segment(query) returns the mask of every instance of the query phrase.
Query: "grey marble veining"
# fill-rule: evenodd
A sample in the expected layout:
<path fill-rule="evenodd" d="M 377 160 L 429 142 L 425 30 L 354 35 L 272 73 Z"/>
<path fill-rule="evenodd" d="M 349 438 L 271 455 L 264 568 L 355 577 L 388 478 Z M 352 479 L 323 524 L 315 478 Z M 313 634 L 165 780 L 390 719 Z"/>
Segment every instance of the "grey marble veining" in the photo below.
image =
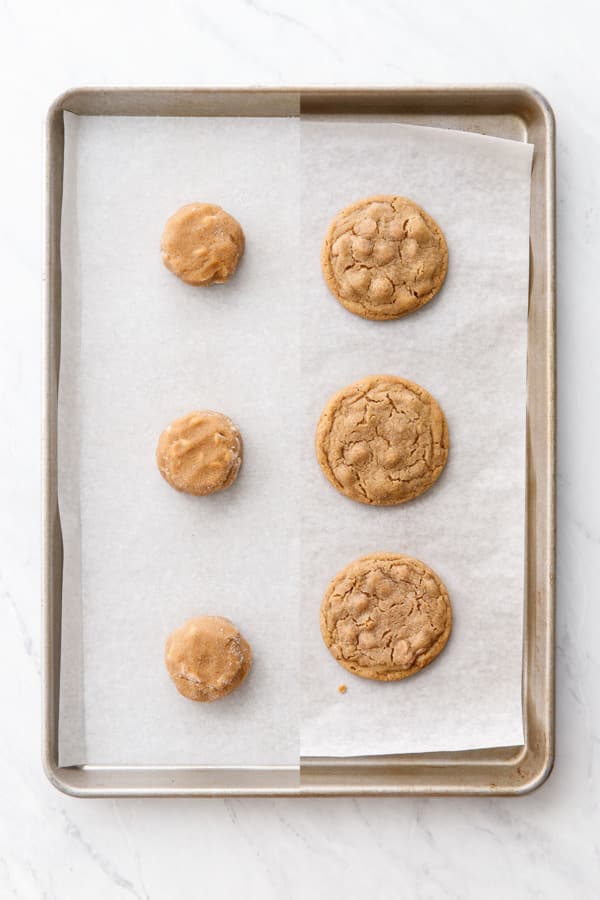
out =
<path fill-rule="evenodd" d="M 597 13 L 593 4 L 510 0 L 481 4 L 432 0 L 426 5 L 395 0 L 278 2 L 271 0 L 174 1 L 89 4 L 6 0 L 0 6 L 3 132 L 0 166 L 3 292 L 0 308 L 0 630 L 2 737 L 0 744 L 0 897 L 24 900 L 85 898 L 164 900 L 181 896 L 295 898 L 320 897 L 483 898 L 597 898 L 600 894 L 600 652 L 598 456 L 600 425 L 598 410 L 600 308 L 597 282 L 600 203 Z M 559 190 L 559 383 L 557 750 L 555 772 L 538 793 L 518 799 L 76 801 L 56 793 L 41 773 L 39 731 L 39 395 L 42 121 L 50 101 L 62 90 L 77 84 L 396 84 L 482 81 L 531 83 L 547 95 L 557 114 Z"/>

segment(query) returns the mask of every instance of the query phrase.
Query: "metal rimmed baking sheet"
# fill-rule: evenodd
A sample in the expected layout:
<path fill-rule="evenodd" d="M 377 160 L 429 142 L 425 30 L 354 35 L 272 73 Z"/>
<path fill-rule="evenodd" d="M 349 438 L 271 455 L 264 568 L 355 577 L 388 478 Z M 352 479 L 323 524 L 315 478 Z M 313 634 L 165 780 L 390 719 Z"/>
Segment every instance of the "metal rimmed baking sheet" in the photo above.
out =
<path fill-rule="evenodd" d="M 519 88 L 450 89 L 261 91 L 145 90 L 78 90 L 57 101 L 49 117 L 49 158 L 47 302 L 46 483 L 46 515 L 45 624 L 47 639 L 45 666 L 46 714 L 46 767 L 53 780 L 74 793 L 225 794 L 399 793 L 516 792 L 532 787 L 550 767 L 552 738 L 552 635 L 553 483 L 553 139 L 551 114 L 535 93 Z M 61 547 L 56 494 L 56 384 L 59 354 L 60 266 L 59 244 L 62 173 L 62 120 L 64 110 L 82 114 L 171 115 L 288 115 L 300 112 L 352 115 L 363 112 L 390 115 L 395 121 L 451 127 L 530 141 L 535 147 L 532 192 L 531 236 L 533 271 L 529 324 L 528 411 L 528 486 L 526 627 L 524 688 L 526 745 L 520 749 L 358 760 L 303 760 L 299 783 L 290 769 L 274 769 L 202 767 L 59 767 L 56 755 L 60 628 Z"/>

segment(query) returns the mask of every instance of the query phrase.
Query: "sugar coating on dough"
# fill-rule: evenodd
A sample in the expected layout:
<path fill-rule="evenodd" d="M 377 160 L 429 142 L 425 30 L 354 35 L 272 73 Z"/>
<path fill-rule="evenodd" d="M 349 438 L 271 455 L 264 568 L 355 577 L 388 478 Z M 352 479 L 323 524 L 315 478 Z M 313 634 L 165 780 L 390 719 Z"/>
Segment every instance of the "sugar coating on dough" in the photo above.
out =
<path fill-rule="evenodd" d="M 379 320 L 395 319 L 421 307 L 435 296 L 446 278 L 448 259 L 447 243 L 439 226 L 421 207 L 409 199 L 392 195 L 379 195 L 360 200 L 341 211 L 332 221 L 322 247 L 321 260 L 324 277 L 331 291 L 348 310 L 365 318 Z"/>
<path fill-rule="evenodd" d="M 172 422 L 160 435 L 156 452 L 157 465 L 164 478 L 177 490 L 198 496 L 204 496 L 229 487 L 235 481 L 241 465 L 243 453 L 241 435 L 231 420 L 222 413 L 211 411 L 194 411 Z"/>
<path fill-rule="evenodd" d="M 204 203 L 191 203 L 181 208 L 168 219 L 161 240 L 161 250 L 163 262 L 168 269 L 188 284 L 199 286 L 225 282 L 235 271 L 243 252 L 245 243 L 243 231 L 237 220 L 217 205 Z"/>
<path fill-rule="evenodd" d="M 341 493 L 359 502 L 378 506 L 397 505 L 416 497 L 431 487 L 441 474 L 448 456 L 449 438 L 445 416 L 435 399 L 421 386 L 400 377 L 389 375 L 373 375 L 345 387 L 331 398 L 320 417 L 316 434 L 317 458 L 326 477 Z"/>
<path fill-rule="evenodd" d="M 421 670 L 435 659 L 447 643 L 452 626 L 452 612 L 447 590 L 435 572 L 422 562 L 407 556 L 384 553 L 378 553 L 355 560 L 338 573 L 327 588 L 321 607 L 321 630 L 323 638 L 333 656 L 346 669 L 361 677 L 382 681 L 401 680 Z"/>
<path fill-rule="evenodd" d="M 202 702 L 211 702 L 227 695 L 237 688 L 247 675 L 252 663 L 251 648 L 228 618 L 217 616 L 201 616 L 189 620 L 168 637 L 165 647 L 165 663 L 169 674 L 179 692 L 189 699 Z"/>

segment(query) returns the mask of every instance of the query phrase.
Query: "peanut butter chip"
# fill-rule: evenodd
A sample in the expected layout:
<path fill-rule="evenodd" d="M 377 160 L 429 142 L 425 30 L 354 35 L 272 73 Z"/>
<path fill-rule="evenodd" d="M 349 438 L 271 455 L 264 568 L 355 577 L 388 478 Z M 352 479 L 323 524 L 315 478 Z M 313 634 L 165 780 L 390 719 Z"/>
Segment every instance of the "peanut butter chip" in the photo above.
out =
<path fill-rule="evenodd" d="M 435 221 L 420 207 L 411 200 L 398 196 L 380 195 L 361 200 L 342 210 L 331 223 L 322 248 L 321 261 L 325 281 L 334 295 L 351 312 L 368 319 L 383 320 L 398 318 L 422 306 L 434 297 L 443 284 L 447 272 L 448 252 L 444 235 Z"/>
<path fill-rule="evenodd" d="M 217 616 L 201 616 L 188 621 L 168 637 L 165 647 L 165 663 L 169 674 L 179 692 L 189 699 L 202 702 L 211 702 L 227 695 L 237 688 L 245 678 L 251 666 L 252 659 L 251 648 L 232 623 L 228 619 Z"/>
<path fill-rule="evenodd" d="M 237 220 L 217 205 L 204 203 L 191 203 L 181 208 L 167 220 L 161 240 L 162 259 L 167 268 L 185 282 L 193 285 L 200 286 L 226 282 L 235 271 L 243 253 L 245 241 L 243 231 Z"/>
<path fill-rule="evenodd" d="M 445 587 L 435 572 L 422 562 L 407 556 L 379 553 L 357 559 L 337 574 L 328 587 L 321 605 L 321 631 L 325 643 L 336 660 L 346 669 L 361 677 L 382 681 L 400 680 L 417 672 L 433 661 L 443 649 L 450 635 L 452 620 L 451 604 Z"/>
<path fill-rule="evenodd" d="M 397 505 L 416 497 L 428 489 L 439 477 L 446 463 L 449 445 L 448 429 L 443 412 L 433 397 L 423 388 L 407 380 L 392 375 L 374 375 L 346 387 L 331 398 L 319 420 L 316 436 L 316 450 L 319 463 L 328 480 L 342 493 L 358 502 L 374 505 Z"/>
<path fill-rule="evenodd" d="M 199 496 L 210 494 L 228 487 L 235 481 L 242 462 L 242 442 L 240 433 L 228 417 L 218 412 L 208 411 L 196 411 L 174 421 L 160 435 L 156 453 L 157 465 L 162 475 L 176 490 Z"/>

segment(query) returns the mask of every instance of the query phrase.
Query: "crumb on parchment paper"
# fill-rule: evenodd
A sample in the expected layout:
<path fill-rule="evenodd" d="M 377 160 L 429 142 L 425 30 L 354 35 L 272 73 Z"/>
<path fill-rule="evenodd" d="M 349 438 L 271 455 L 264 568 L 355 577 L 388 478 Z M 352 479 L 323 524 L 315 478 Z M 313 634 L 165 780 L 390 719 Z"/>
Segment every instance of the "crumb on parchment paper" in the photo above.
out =
<path fill-rule="evenodd" d="M 345 684 L 341 684 L 338 688 L 339 693 L 344 694 L 347 692 L 347 687 Z"/>

